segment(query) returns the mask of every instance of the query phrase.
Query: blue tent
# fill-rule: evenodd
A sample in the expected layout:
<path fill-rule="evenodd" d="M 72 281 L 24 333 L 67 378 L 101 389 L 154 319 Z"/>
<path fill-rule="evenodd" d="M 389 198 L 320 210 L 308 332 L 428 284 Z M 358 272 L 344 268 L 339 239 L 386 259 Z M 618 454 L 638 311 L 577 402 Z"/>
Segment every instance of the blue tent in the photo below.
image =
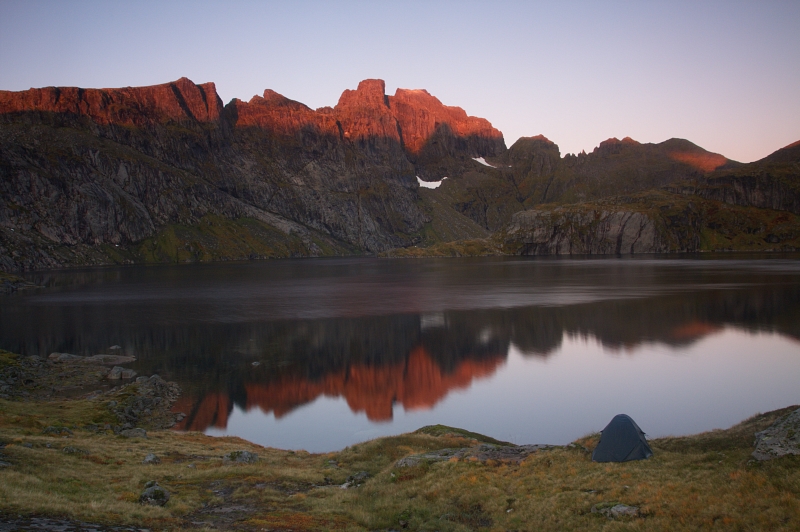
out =
<path fill-rule="evenodd" d="M 646 440 L 643 432 L 631 417 L 624 414 L 619 414 L 612 419 L 602 432 L 600 440 L 592 455 L 592 460 L 596 462 L 621 462 L 645 459 L 651 457 L 653 453 Z"/>

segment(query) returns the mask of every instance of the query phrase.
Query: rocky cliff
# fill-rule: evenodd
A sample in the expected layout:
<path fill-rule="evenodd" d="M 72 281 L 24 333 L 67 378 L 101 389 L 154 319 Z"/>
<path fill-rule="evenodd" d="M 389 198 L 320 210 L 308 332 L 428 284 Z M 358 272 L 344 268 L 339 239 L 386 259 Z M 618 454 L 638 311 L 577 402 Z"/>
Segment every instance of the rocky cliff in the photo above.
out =
<path fill-rule="evenodd" d="M 47 88 L 16 92 L 0 91 L 0 265 L 6 271 L 116 262 L 213 260 L 374 252 L 418 242 L 431 214 L 420 208 L 415 163 L 427 142 L 437 136 L 447 141 L 444 151 L 452 160 L 467 160 L 472 156 L 489 156 L 505 149 L 501 135 L 484 120 L 471 118 L 459 109 L 446 107 L 430 95 L 425 100 L 385 95 L 382 80 L 364 80 L 356 90 L 346 90 L 334 108 L 312 109 L 269 90 L 245 103 L 236 99 L 224 107 L 212 83 L 197 85 L 186 78 L 150 87 L 111 89 Z M 396 97 L 398 113 L 390 105 Z M 406 148 L 404 133 L 412 140 Z"/>
<path fill-rule="evenodd" d="M 575 211 L 560 209 L 550 211 L 525 211 L 514 216 L 513 220 L 508 229 L 509 242 L 522 233 L 521 246 L 517 254 L 528 255 L 618 254 L 647 253 L 660 253 L 674 251 L 696 251 L 698 242 L 693 238 L 684 249 L 679 245 L 672 245 L 669 235 L 657 228 L 656 221 L 643 213 L 627 211 L 609 211 L 589 209 Z"/>
<path fill-rule="evenodd" d="M 47 88 L 16 92 L 0 91 L 0 270 L 27 270 L 87 264 L 197 261 L 368 253 L 498 235 L 494 244 L 477 248 L 494 250 L 498 245 L 512 253 L 615 253 L 717 249 L 797 249 L 800 211 L 800 145 L 795 143 L 756 163 L 743 165 L 681 139 L 646 145 L 629 138 L 606 140 L 590 153 L 561 155 L 558 146 L 543 136 L 521 138 L 507 150 L 501 133 L 484 119 L 469 116 L 462 109 L 445 105 L 426 91 L 401 89 L 387 96 L 383 80 L 363 80 L 355 90 L 344 90 L 336 106 L 314 109 L 269 90 L 247 102 L 235 100 L 223 106 L 212 82 L 199 85 L 185 79 L 149 87 L 110 89 Z M 418 180 L 445 181 L 437 190 L 419 189 Z"/>

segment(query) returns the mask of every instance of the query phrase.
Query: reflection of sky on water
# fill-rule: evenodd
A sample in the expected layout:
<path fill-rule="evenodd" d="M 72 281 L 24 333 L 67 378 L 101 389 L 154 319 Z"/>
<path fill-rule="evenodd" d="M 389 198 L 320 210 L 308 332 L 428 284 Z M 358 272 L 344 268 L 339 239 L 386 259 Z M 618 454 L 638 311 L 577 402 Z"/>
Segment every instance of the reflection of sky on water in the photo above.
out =
<path fill-rule="evenodd" d="M 256 408 L 247 411 L 235 406 L 225 430 L 209 429 L 208 434 L 233 434 L 261 444 L 281 448 L 297 448 L 300 441 L 309 452 L 335 450 L 365 439 L 411 431 L 425 425 L 438 423 L 460 427 L 516 443 L 566 443 L 592 431 L 599 431 L 616 413 L 629 413 L 651 437 L 687 434 L 731 426 L 756 413 L 800 403 L 800 346 L 796 341 L 771 333 L 751 333 L 729 327 L 680 350 L 660 343 L 646 343 L 631 349 L 608 351 L 593 338 L 566 336 L 557 352 L 549 357 L 526 357 L 512 343 L 506 363 L 491 378 L 475 380 L 469 390 L 455 390 L 431 409 L 407 411 L 396 405 L 392 422 L 371 423 L 364 414 L 353 414 L 343 398 L 322 397 L 279 419 Z"/>
<path fill-rule="evenodd" d="M 93 269 L 29 274 L 49 287 L 0 298 L 0 349 L 45 356 L 54 351 L 91 355 L 117 344 L 139 359 L 131 366 L 141 374 L 159 373 L 185 389 L 175 408 L 188 414 L 180 428 L 238 435 L 268 445 L 291 448 L 336 449 L 368 438 L 414 430 L 425 424 L 446 423 L 520 443 L 563 443 L 604 426 L 613 415 L 625 411 L 652 435 L 692 433 L 733 424 L 755 413 L 800 402 L 793 385 L 800 377 L 800 336 L 800 262 L 795 255 L 767 255 L 753 261 L 741 254 L 710 257 L 516 258 L 389 260 L 366 258 L 270 261 L 247 263 Z"/>

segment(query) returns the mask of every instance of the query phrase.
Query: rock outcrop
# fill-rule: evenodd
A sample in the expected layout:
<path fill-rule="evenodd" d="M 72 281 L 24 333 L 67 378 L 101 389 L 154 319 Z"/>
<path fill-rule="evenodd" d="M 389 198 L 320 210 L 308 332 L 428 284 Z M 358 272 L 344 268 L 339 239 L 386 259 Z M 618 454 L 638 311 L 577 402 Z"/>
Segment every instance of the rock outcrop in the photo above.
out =
<path fill-rule="evenodd" d="M 505 248 L 515 254 L 528 255 L 624 254 L 698 251 L 701 244 L 696 227 L 698 223 L 696 213 L 689 209 L 676 219 L 668 219 L 646 212 L 610 207 L 575 208 L 557 208 L 550 210 L 530 210 L 517 213 L 503 234 Z"/>
<path fill-rule="evenodd" d="M 792 455 L 800 455 L 800 408 L 781 419 L 777 421 L 767 429 L 756 434 L 755 449 L 752 454 L 755 459 L 761 461 L 770 460 Z"/>

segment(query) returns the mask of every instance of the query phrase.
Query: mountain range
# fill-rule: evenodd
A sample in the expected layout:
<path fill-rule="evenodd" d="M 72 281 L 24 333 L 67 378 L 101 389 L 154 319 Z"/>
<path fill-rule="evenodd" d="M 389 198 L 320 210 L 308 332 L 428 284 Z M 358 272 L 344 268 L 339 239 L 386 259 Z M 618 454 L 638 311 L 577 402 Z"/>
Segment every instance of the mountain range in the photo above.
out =
<path fill-rule="evenodd" d="M 313 109 L 270 90 L 245 102 L 235 99 L 224 106 L 212 82 L 199 85 L 185 78 L 161 85 L 118 89 L 42 88 L 18 92 L 0 91 L 0 270 L 19 271 L 96 264 L 201 261 L 384 253 L 393 256 L 495 254 L 588 254 L 800 249 L 800 141 L 753 163 L 741 164 L 680 139 L 645 145 L 628 138 L 605 140 L 591 153 L 561 155 L 558 146 L 542 136 L 520 138 L 508 149 L 501 133 L 486 120 L 444 104 L 424 90 L 399 90 L 387 96 L 383 80 L 363 80 L 355 90 L 344 90 L 336 106 Z M 436 189 L 421 186 L 441 181 Z"/>

